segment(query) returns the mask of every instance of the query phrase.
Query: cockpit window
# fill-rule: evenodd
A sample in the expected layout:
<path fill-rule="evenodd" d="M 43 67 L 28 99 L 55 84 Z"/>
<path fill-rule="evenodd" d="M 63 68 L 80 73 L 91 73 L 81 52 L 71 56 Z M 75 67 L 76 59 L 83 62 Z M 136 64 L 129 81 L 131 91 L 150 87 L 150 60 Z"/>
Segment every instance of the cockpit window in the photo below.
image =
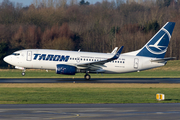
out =
<path fill-rule="evenodd" d="M 19 53 L 14 53 L 11 55 L 19 56 L 21 54 Z"/>

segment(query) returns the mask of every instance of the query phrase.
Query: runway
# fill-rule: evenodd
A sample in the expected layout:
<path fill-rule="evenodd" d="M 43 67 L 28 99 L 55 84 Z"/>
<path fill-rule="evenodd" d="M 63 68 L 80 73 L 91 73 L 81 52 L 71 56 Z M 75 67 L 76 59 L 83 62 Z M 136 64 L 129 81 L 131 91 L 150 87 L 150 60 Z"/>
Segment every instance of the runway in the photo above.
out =
<path fill-rule="evenodd" d="M 79 120 L 89 120 L 93 119 L 98 120 L 105 120 L 103 119 L 110 120 L 108 119 L 115 120 L 120 120 L 118 119 L 125 120 L 129 119 L 138 120 L 152 120 L 156 119 L 167 120 L 179 120 L 180 118 L 180 104 L 175 103 L 173 104 L 33 104 L 27 105 L 23 104 L 17 105 L 0 105 L 0 118 L 6 120 L 15 119 L 22 120 L 27 119 L 25 120 L 35 119 L 33 120 L 46 119 L 52 119 L 56 120 L 63 119 L 70 120 L 68 119 Z"/>
<path fill-rule="evenodd" d="M 7 120 L 15 119 L 20 120 L 25 120 L 23 119 L 29 120 L 33 119 L 37 120 L 42 119 L 52 119 L 57 120 L 62 119 L 71 120 L 69 119 L 80 120 L 89 120 L 93 119 L 98 120 L 120 120 L 118 119 L 125 120 L 129 119 L 138 120 L 152 120 L 157 119 L 170 120 L 168 119 L 179 120 L 180 118 L 180 103 L 163 103 L 159 104 L 19 104 L 3 105 L 5 104 L 0 105 L 0 119 Z M 72 78 L 15 78 L 11 78 L 13 79 L 5 78 L 7 79 L 1 78 L 0 83 L 74 83 L 72 82 L 81 83 L 180 83 L 180 78 L 92 78 L 91 80 L 87 81 L 82 78 L 70 79 Z"/>
<path fill-rule="evenodd" d="M 85 80 L 82 78 L 74 78 L 76 79 L 68 78 L 0 78 L 0 83 L 75 83 L 73 82 L 80 83 L 180 83 L 180 78 L 93 78 L 90 80 Z"/>

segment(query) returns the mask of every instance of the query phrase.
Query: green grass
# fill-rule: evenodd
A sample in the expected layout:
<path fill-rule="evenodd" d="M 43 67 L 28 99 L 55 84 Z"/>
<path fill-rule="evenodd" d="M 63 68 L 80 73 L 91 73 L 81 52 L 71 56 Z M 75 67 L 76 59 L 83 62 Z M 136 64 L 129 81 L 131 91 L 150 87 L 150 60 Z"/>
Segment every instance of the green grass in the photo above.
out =
<path fill-rule="evenodd" d="M 75 75 L 64 75 L 56 74 L 55 71 L 51 71 L 47 72 L 44 70 L 45 71 L 40 70 L 28 71 L 27 69 L 26 74 L 27 75 L 23 76 L 21 75 L 21 71 L 17 70 L 10 70 L 6 71 L 0 71 L 0 78 L 83 78 L 85 74 L 86 73 L 78 73 Z M 180 71 L 143 71 L 141 72 L 126 73 L 122 74 L 90 74 L 91 76 L 91 78 L 147 78 L 145 77 L 152 78 L 164 78 L 168 77 L 175 78 L 179 78 L 180 76 Z"/>
<path fill-rule="evenodd" d="M 160 88 L 162 89 L 156 88 L 0 88 L 0 104 L 41 104 L 62 103 L 112 103 L 180 103 L 180 88 Z M 157 101 L 155 96 L 157 92 L 164 93 L 165 95 L 166 100 L 164 101 Z"/>
<path fill-rule="evenodd" d="M 119 74 L 90 74 L 91 76 L 91 78 L 180 78 L 180 71 L 166 71 L 160 70 L 156 71 L 157 70 L 153 71 L 145 71 L 129 73 Z M 85 73 L 78 73 L 75 75 L 64 75 L 56 74 L 55 71 L 51 71 L 47 72 L 44 70 L 45 71 L 40 70 L 28 71 L 27 69 L 26 74 L 27 75 L 23 76 L 21 75 L 21 71 L 17 70 L 9 70 L 7 71 L 0 71 L 0 78 L 84 78 Z"/>

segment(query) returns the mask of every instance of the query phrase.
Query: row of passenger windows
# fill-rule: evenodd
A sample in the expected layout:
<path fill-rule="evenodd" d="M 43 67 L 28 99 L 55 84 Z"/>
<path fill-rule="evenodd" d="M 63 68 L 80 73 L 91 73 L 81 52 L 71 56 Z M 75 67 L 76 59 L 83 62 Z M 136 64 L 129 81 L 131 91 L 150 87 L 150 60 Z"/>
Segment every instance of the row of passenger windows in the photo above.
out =
<path fill-rule="evenodd" d="M 88 61 L 100 61 L 97 59 L 84 59 L 80 58 L 82 59 L 78 58 L 70 58 L 70 60 L 75 60 Z"/>
<path fill-rule="evenodd" d="M 82 59 L 78 58 L 70 58 L 70 60 L 75 60 L 88 61 L 101 61 L 97 59 L 84 59 L 80 58 Z M 113 63 L 126 63 L 123 61 L 110 61 Z"/>

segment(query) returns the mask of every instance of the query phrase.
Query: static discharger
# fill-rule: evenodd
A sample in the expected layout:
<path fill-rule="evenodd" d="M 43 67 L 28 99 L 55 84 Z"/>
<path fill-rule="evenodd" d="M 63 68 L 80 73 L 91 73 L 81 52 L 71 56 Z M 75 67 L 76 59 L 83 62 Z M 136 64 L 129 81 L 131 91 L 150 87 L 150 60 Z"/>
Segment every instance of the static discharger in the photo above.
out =
<path fill-rule="evenodd" d="M 165 100 L 165 96 L 166 95 L 159 93 L 156 94 L 156 99 L 159 101 Z"/>

